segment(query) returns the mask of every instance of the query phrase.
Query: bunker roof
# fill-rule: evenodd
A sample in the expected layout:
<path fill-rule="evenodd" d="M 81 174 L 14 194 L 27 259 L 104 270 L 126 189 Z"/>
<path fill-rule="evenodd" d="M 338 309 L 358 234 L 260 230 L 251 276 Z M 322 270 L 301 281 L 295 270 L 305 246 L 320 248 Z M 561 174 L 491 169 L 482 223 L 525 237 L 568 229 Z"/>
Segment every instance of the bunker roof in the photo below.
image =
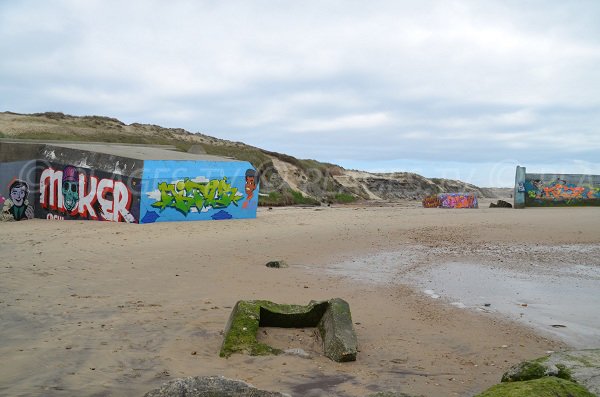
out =
<path fill-rule="evenodd" d="M 63 148 L 98 153 L 139 160 L 172 160 L 237 161 L 237 160 L 224 157 L 202 154 L 196 154 L 178 151 L 174 146 L 166 145 L 151 145 L 116 143 L 88 142 L 66 141 L 51 141 L 8 139 L 0 139 L 0 145 L 7 148 L 0 153 L 0 161 L 5 161 L 16 160 L 18 156 L 17 152 L 22 152 L 24 157 L 29 157 L 26 153 L 38 152 L 42 150 L 50 150 Z"/>

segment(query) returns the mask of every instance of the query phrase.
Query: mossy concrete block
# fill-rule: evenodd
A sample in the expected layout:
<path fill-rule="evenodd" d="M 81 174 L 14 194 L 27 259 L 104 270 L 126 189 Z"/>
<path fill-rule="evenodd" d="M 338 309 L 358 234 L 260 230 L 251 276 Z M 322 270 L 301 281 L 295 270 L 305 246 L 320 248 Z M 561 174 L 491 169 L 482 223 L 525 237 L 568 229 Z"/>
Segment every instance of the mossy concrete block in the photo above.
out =
<path fill-rule="evenodd" d="M 242 381 L 228 379 L 223 377 L 187 377 L 173 380 L 164 384 L 159 388 L 146 393 L 143 397 L 291 397 L 287 394 L 260 390 Z"/>
<path fill-rule="evenodd" d="M 510 382 L 540 378 L 550 376 L 571 380 L 585 387 L 591 392 L 600 396 L 600 349 L 588 349 L 586 350 L 579 350 L 560 352 L 555 353 L 535 360 L 522 362 L 508 370 L 502 377 L 502 382 Z"/>
<path fill-rule="evenodd" d="M 238 301 L 233 309 L 225 329 L 225 334 L 220 353 L 220 357 L 228 357 L 234 353 L 246 353 L 252 355 L 279 354 L 283 351 L 258 342 L 256 336 L 260 326 L 291 328 L 318 327 L 324 343 L 324 352 L 326 356 L 336 361 L 350 361 L 356 359 L 356 338 L 353 327 L 348 303 L 341 299 L 337 298 L 327 301 L 312 301 L 307 305 L 296 305 L 278 304 L 270 301 L 262 300 Z"/>
<path fill-rule="evenodd" d="M 329 301 L 328 307 L 318 325 L 321 336 L 324 342 L 324 354 L 332 360 L 339 362 L 355 361 L 357 352 L 357 338 L 353 327 L 349 304 L 341 299 L 337 298 Z"/>
<path fill-rule="evenodd" d="M 596 397 L 583 387 L 571 381 L 551 376 L 533 380 L 523 381 L 502 383 L 494 386 L 482 393 L 475 397 Z"/>
<path fill-rule="evenodd" d="M 568 372 L 562 371 L 557 367 L 548 367 L 545 363 L 548 357 L 544 357 L 536 360 L 522 362 L 510 368 L 502 377 L 501 382 L 509 382 L 533 380 L 549 376 L 553 376 L 565 379 L 570 380 L 570 376 Z"/>

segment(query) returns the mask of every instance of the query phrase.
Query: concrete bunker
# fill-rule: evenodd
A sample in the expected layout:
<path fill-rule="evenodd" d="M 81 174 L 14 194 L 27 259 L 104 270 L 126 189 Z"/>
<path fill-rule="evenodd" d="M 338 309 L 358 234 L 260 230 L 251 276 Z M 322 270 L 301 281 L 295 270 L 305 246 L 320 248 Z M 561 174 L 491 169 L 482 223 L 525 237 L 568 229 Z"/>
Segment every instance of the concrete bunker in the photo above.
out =
<path fill-rule="evenodd" d="M 257 170 L 250 163 L 216 156 L 181 152 L 170 146 L 75 142 L 52 142 L 0 139 L 0 220 L 17 221 L 35 218 L 58 220 L 96 220 L 133 223 L 149 223 L 169 221 L 220 220 L 255 218 L 258 203 L 259 177 Z"/>
<path fill-rule="evenodd" d="M 478 208 L 478 202 L 476 193 L 442 193 L 426 196 L 422 200 L 422 206 L 425 208 Z"/>
<path fill-rule="evenodd" d="M 281 350 L 259 342 L 257 338 L 257 333 L 260 327 L 302 328 L 317 327 L 323 342 L 323 352 L 325 356 L 337 362 L 355 361 L 357 352 L 357 338 L 353 327 L 349 304 L 341 298 L 335 298 L 327 301 L 312 301 L 307 305 L 298 305 L 278 304 L 270 301 L 260 300 L 238 301 L 233 309 L 226 327 L 223 343 L 220 352 L 220 357 L 228 357 L 234 353 L 244 353 L 252 355 L 258 355 L 281 354 Z"/>

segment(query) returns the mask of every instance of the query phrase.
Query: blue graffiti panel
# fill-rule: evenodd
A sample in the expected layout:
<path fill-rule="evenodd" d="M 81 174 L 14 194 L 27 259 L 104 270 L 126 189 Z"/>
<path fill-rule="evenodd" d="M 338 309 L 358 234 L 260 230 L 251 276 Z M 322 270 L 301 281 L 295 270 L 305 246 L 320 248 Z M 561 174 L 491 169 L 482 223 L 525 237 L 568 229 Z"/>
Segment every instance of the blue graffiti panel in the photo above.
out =
<path fill-rule="evenodd" d="M 141 206 L 140 211 L 141 223 L 148 223 L 170 221 L 216 220 L 255 218 L 258 202 L 259 180 L 257 172 L 250 163 L 241 161 L 201 161 L 153 160 L 144 162 L 141 192 Z"/>

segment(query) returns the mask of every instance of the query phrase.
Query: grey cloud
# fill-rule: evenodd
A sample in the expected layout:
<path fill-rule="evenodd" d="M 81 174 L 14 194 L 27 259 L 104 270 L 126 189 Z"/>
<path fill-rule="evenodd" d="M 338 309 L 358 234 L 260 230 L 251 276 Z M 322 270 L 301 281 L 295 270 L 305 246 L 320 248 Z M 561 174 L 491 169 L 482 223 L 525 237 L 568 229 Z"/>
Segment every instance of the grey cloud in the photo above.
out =
<path fill-rule="evenodd" d="M 32 0 L 0 4 L 0 51 L 11 56 L 0 59 L 0 106 L 5 110 L 28 112 L 52 110 L 76 114 L 102 114 L 131 122 L 147 122 L 201 132 L 307 158 L 377 166 L 383 161 L 401 166 L 403 161 L 493 164 L 511 159 L 546 164 L 598 163 L 600 112 L 600 4 L 595 2 L 445 1 L 315 1 L 297 2 L 133 1 L 49 2 Z"/>

